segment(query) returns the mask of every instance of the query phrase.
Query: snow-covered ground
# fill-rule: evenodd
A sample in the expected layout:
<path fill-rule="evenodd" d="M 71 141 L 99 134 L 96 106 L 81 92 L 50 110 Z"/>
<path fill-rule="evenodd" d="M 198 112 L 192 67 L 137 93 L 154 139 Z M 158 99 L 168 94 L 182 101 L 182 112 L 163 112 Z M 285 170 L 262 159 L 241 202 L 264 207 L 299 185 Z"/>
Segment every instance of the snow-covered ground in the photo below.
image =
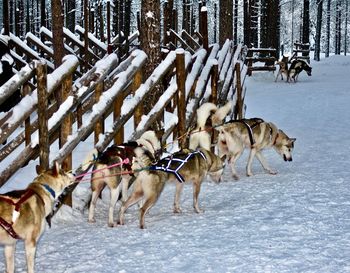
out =
<path fill-rule="evenodd" d="M 200 205 L 206 211 L 198 216 L 192 208 L 192 186 L 185 187 L 182 199 L 183 214 L 173 215 L 172 208 L 175 185 L 167 185 L 159 200 L 146 218 L 147 229 L 141 231 L 138 226 L 138 213 L 136 205 L 126 213 L 126 225 L 113 228 L 107 227 L 107 213 L 108 191 L 104 192 L 104 201 L 100 201 L 97 208 L 97 221 L 94 225 L 87 222 L 87 209 L 83 210 L 83 204 L 89 193 L 89 182 L 82 183 L 75 192 L 75 210 L 63 208 L 53 220 L 53 227 L 45 232 L 39 242 L 36 258 L 36 271 L 45 273 L 118 272 L 125 273 L 140 272 L 277 272 L 350 272 L 350 189 L 349 185 L 350 107 L 350 57 L 333 56 L 318 63 L 312 62 L 314 76 L 308 77 L 305 73 L 301 74 L 297 83 L 274 82 L 274 75 L 270 73 L 255 73 L 247 80 L 246 117 L 259 117 L 273 122 L 290 136 L 297 138 L 292 162 L 285 163 L 272 149 L 264 153 L 272 167 L 278 171 L 277 175 L 266 175 L 257 161 L 253 166 L 254 177 L 245 177 L 246 152 L 238 162 L 237 169 L 241 177 L 239 181 L 232 180 L 229 168 L 225 172 L 222 184 L 204 181 L 200 197 Z M 16 272 L 26 272 L 26 267 L 23 242 L 18 242 L 16 254 Z M 3 256 L 0 260 L 0 271 L 4 270 Z M 25 170 L 12 179 L 26 175 Z"/>

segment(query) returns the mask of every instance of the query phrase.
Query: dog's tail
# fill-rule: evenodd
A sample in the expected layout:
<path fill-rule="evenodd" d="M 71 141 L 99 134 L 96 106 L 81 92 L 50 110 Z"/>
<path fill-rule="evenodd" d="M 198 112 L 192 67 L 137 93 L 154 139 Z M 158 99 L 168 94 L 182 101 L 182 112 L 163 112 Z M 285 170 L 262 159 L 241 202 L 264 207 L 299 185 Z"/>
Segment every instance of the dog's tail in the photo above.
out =
<path fill-rule="evenodd" d="M 230 99 L 225 105 L 216 110 L 216 112 L 212 115 L 211 119 L 212 121 L 212 125 L 215 126 L 219 125 L 223 122 L 226 117 L 231 111 L 233 106 L 233 103 Z"/>
<path fill-rule="evenodd" d="M 197 109 L 197 128 L 202 129 L 204 128 L 208 119 L 211 114 L 217 110 L 217 106 L 213 103 L 208 102 L 203 104 Z"/>
<path fill-rule="evenodd" d="M 90 166 L 90 164 L 93 164 L 96 160 L 97 159 L 99 154 L 97 149 L 95 148 L 88 152 L 88 153 L 85 157 L 79 168 L 82 171 L 86 171 Z"/>
<path fill-rule="evenodd" d="M 153 130 L 149 130 L 145 132 L 141 135 L 141 136 L 136 142 L 146 147 L 147 150 L 154 154 L 158 151 L 162 150 L 161 149 L 161 144 L 156 134 Z"/>

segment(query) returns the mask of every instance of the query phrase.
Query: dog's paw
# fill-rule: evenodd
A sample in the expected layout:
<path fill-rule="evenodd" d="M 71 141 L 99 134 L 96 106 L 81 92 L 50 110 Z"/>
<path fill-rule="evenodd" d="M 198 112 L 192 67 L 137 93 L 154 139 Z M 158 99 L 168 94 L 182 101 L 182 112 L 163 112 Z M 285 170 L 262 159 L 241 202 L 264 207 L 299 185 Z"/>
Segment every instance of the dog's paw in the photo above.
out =
<path fill-rule="evenodd" d="M 109 221 L 108 226 L 109 227 L 116 227 L 117 225 L 117 224 L 113 222 L 111 224 Z"/>
<path fill-rule="evenodd" d="M 247 172 L 246 176 L 247 175 L 249 177 L 253 176 L 253 173 L 251 172 Z"/>
<path fill-rule="evenodd" d="M 234 180 L 238 181 L 239 180 L 239 176 L 237 174 L 233 174 L 232 176 Z"/>
<path fill-rule="evenodd" d="M 179 208 L 174 208 L 173 212 L 176 213 L 180 213 L 183 211 Z"/>
<path fill-rule="evenodd" d="M 277 171 L 272 170 L 268 170 L 269 174 L 274 175 L 278 174 L 277 173 Z"/>
<path fill-rule="evenodd" d="M 91 223 L 95 223 L 96 221 L 93 217 L 92 219 L 88 219 L 88 222 Z"/>
<path fill-rule="evenodd" d="M 198 209 L 200 208 L 196 209 L 195 207 L 195 212 L 199 214 L 204 213 L 204 210 L 202 209 Z"/>

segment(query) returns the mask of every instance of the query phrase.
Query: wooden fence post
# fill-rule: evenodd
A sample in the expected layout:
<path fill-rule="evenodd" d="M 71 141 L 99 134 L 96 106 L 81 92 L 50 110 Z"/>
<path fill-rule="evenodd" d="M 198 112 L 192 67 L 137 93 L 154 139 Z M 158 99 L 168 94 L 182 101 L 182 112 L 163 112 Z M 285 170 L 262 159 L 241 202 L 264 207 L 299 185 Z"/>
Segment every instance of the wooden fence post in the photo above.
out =
<path fill-rule="evenodd" d="M 94 141 L 95 145 L 97 143 L 99 139 L 99 135 L 103 133 L 104 129 L 104 123 L 103 119 L 101 119 L 96 123 L 94 133 Z M 95 102 L 97 103 L 99 100 L 102 94 L 104 86 L 104 83 L 102 82 L 98 84 L 97 85 L 95 89 Z"/>
<path fill-rule="evenodd" d="M 69 134 L 70 136 L 72 132 L 72 115 L 70 112 L 67 117 L 62 121 L 60 136 L 62 144 L 63 145 L 67 142 Z M 62 97 L 64 102 L 68 97 L 72 90 L 72 83 L 73 79 L 72 78 L 72 74 L 65 78 L 62 84 Z M 72 154 L 69 154 L 66 158 L 62 163 L 62 168 L 66 171 L 71 170 L 72 168 Z"/>
<path fill-rule="evenodd" d="M 31 130 L 30 119 L 30 115 L 25 121 L 25 142 L 26 146 L 30 144 L 31 140 Z M 29 84 L 27 83 L 23 85 L 22 93 L 23 91 L 23 96 L 29 95 L 31 91 L 31 88 Z"/>
<path fill-rule="evenodd" d="M 47 170 L 49 167 L 49 144 L 48 125 L 47 104 L 48 106 L 47 97 L 47 66 L 45 63 L 39 62 L 36 69 L 38 84 L 37 82 L 38 98 L 38 105 L 39 137 L 39 155 L 40 165 L 42 170 Z"/>
<path fill-rule="evenodd" d="M 185 61 L 185 57 L 184 50 L 182 49 L 177 49 L 176 52 L 176 77 L 178 90 L 177 94 L 177 98 L 178 106 L 177 104 L 178 120 L 178 136 L 182 138 L 179 139 L 179 147 L 183 150 L 186 146 L 186 140 L 185 136 L 186 130 L 186 90 L 185 86 L 186 78 Z"/>
<path fill-rule="evenodd" d="M 242 119 L 243 117 L 242 108 L 243 110 L 242 101 L 242 94 L 241 77 L 241 73 L 240 64 L 238 61 L 235 65 L 236 79 L 236 84 L 237 100 L 236 104 L 235 109 L 234 119 Z"/>
<path fill-rule="evenodd" d="M 211 99 L 210 101 L 215 104 L 217 104 L 218 98 L 218 81 L 219 77 L 218 68 L 218 63 L 216 62 L 217 63 L 213 64 L 211 71 Z"/>
<path fill-rule="evenodd" d="M 123 104 L 124 94 L 123 92 L 120 92 L 116 98 L 114 104 L 114 112 L 113 117 L 114 115 L 114 121 L 116 121 L 120 116 L 121 112 L 121 108 Z M 124 129 L 122 126 L 116 133 L 114 139 L 114 143 L 116 144 L 120 144 L 124 142 Z"/>
<path fill-rule="evenodd" d="M 133 80 L 132 87 L 132 94 L 135 95 L 135 91 L 139 88 L 142 83 L 142 71 L 140 68 L 136 73 Z M 134 114 L 134 127 L 136 130 L 137 125 L 140 123 L 143 112 L 143 105 L 141 102 L 136 108 Z"/>
<path fill-rule="evenodd" d="M 200 22 L 200 34 L 202 35 L 203 39 L 203 48 L 207 50 L 209 49 L 208 40 L 208 23 L 207 12 L 207 8 L 208 7 L 204 6 L 201 8 L 200 15 L 201 19 Z"/>

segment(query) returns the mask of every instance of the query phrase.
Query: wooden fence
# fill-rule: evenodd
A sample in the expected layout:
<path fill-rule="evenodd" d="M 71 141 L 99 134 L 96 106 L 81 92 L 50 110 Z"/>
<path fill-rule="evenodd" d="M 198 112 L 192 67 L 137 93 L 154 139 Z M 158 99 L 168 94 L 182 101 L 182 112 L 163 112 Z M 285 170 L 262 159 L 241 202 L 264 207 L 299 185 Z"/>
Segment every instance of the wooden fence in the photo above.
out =
<path fill-rule="evenodd" d="M 34 57 L 36 61 L 27 63 L 16 75 L 0 88 L 0 103 L 20 87 L 28 93 L 18 105 L 0 118 L 0 143 L 7 142 L 0 150 L 0 161 L 7 161 L 6 168 L 0 171 L 0 187 L 17 171 L 31 160 L 40 159 L 40 163 L 45 169 L 56 161 L 62 163 L 65 169 L 72 169 L 72 153 L 79 143 L 94 133 L 95 147 L 101 152 L 112 142 L 120 143 L 124 141 L 123 127 L 130 119 L 134 119 L 135 129 L 129 140 L 137 139 L 156 120 L 171 116 L 171 122 L 165 122 L 164 144 L 171 134 L 174 139 L 185 133 L 195 122 L 196 109 L 204 102 L 211 101 L 223 104 L 229 99 L 235 100 L 234 118 L 242 118 L 244 114 L 244 99 L 245 93 L 244 84 L 247 68 L 244 64 L 245 49 L 240 46 L 235 46 L 228 39 L 221 49 L 218 44 L 211 45 L 207 50 L 202 47 L 196 50 L 188 51 L 181 49 L 170 51 L 148 79 L 142 82 L 142 67 L 148 58 L 142 50 L 135 50 L 121 63 L 115 53 L 105 55 L 86 72 L 77 77 L 77 73 L 80 63 L 77 55 L 68 55 L 61 66 L 51 71 L 50 65 L 39 56 Z M 150 113 L 140 113 L 141 101 L 158 85 L 169 79 L 164 86 L 164 92 Z M 58 88 L 62 88 L 64 96 L 62 104 L 58 105 L 55 100 L 49 100 L 50 95 Z M 106 119 L 112 112 L 114 119 L 112 126 L 105 131 Z M 50 156 L 50 146 L 59 139 L 59 150 Z M 180 141 L 179 146 L 184 147 L 187 143 Z M 9 163 L 7 159 L 9 155 L 13 158 Z M 23 41 L 16 43 L 23 46 Z M 144 115 L 141 122 L 140 114 Z M 31 36 L 31 42 L 36 40 Z"/>

